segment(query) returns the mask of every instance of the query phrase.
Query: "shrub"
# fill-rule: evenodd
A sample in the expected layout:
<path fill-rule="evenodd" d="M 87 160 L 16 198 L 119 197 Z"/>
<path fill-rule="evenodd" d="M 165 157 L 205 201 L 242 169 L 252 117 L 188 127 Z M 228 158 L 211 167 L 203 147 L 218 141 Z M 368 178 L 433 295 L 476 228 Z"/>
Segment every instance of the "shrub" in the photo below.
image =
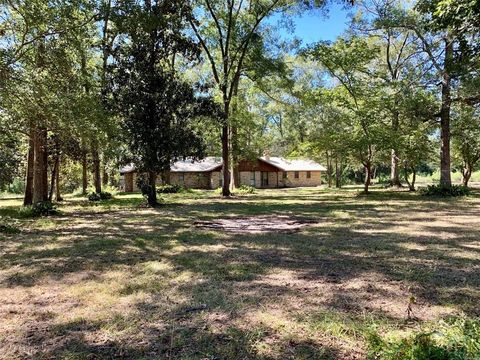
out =
<path fill-rule="evenodd" d="M 254 187 L 245 185 L 241 185 L 238 189 L 237 187 L 237 192 L 240 194 L 251 194 L 255 193 L 256 189 Z"/>
<path fill-rule="evenodd" d="M 112 194 L 108 192 L 102 192 L 100 193 L 92 192 L 88 194 L 88 200 L 90 201 L 94 201 L 107 200 L 112 199 Z"/>
<path fill-rule="evenodd" d="M 369 358 L 381 360 L 439 360 L 460 359 L 469 360 L 477 359 L 480 352 L 480 319 L 452 318 L 438 323 L 420 332 L 405 338 L 398 338 L 386 340 L 376 333 L 372 333 L 368 336 L 367 341 L 369 349 Z"/>
<path fill-rule="evenodd" d="M 157 188 L 157 193 L 162 194 L 168 194 L 179 193 L 184 191 L 184 189 L 183 187 L 179 185 L 175 185 L 165 184 L 166 185 L 162 185 Z"/>
<path fill-rule="evenodd" d="M 21 231 L 17 228 L 16 224 L 18 221 L 9 217 L 1 217 L 0 215 L 0 233 L 9 234 L 15 234 L 20 232 Z"/>
<path fill-rule="evenodd" d="M 451 197 L 464 196 L 468 196 L 470 193 L 470 188 L 460 185 L 453 185 L 449 187 L 444 185 L 430 185 L 425 188 L 420 189 L 420 194 L 427 196 Z"/>
<path fill-rule="evenodd" d="M 58 213 L 58 211 L 56 207 L 53 203 L 49 201 L 44 201 L 46 202 L 41 202 L 33 205 L 31 206 L 22 207 L 19 212 L 19 215 L 26 218 L 30 217 L 34 217 L 47 216 L 54 215 Z"/>
<path fill-rule="evenodd" d="M 15 178 L 11 184 L 9 184 L 7 188 L 7 192 L 15 194 L 23 194 L 25 190 L 25 182 L 23 179 Z"/>

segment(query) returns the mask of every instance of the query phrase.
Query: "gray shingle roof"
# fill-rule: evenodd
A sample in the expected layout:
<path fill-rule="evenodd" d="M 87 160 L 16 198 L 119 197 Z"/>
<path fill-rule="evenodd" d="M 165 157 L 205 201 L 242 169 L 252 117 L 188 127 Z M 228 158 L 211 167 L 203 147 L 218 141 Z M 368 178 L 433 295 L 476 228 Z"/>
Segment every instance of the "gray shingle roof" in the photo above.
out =
<path fill-rule="evenodd" d="M 221 167 L 222 165 L 222 159 L 219 157 L 207 157 L 201 160 L 195 161 L 190 158 L 183 160 L 178 161 L 173 164 L 171 168 L 171 172 L 209 172 Z M 134 164 L 130 164 L 120 169 L 121 174 L 133 172 L 137 169 Z"/>
<path fill-rule="evenodd" d="M 171 168 L 171 172 L 210 172 L 219 169 L 222 165 L 222 157 L 207 157 L 202 160 L 195 161 L 189 158 L 175 162 Z M 267 157 L 261 157 L 260 159 L 278 168 L 282 171 L 326 171 L 325 167 L 309 159 L 296 159 L 290 160 L 279 157 L 269 157 L 267 161 Z M 134 164 L 130 164 L 120 169 L 120 173 L 127 173 L 135 171 L 136 169 Z"/>
<path fill-rule="evenodd" d="M 261 157 L 260 159 L 284 171 L 326 171 L 327 169 L 323 166 L 311 160 L 307 159 L 295 159 L 289 160 L 284 158 L 278 157 L 269 157 L 268 159 L 265 157 Z"/>

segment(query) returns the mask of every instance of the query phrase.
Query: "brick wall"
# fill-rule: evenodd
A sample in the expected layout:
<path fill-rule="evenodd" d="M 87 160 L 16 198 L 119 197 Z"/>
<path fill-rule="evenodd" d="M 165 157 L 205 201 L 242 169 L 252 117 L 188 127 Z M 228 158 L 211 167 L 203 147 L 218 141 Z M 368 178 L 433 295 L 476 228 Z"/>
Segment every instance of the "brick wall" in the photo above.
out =
<path fill-rule="evenodd" d="M 219 171 L 215 171 L 210 173 L 210 187 L 211 189 L 215 189 L 219 188 L 222 182 L 222 179 L 221 181 L 223 174 Z"/>
<path fill-rule="evenodd" d="M 178 185 L 183 186 L 187 188 L 208 189 L 210 188 L 210 173 L 190 172 L 186 172 L 184 173 L 170 173 L 170 183 L 173 185 Z"/>
<path fill-rule="evenodd" d="M 221 186 L 221 179 L 222 173 L 218 171 L 210 173 L 183 173 L 183 181 L 179 173 L 170 173 L 170 183 L 180 185 L 189 188 L 216 189 Z M 311 187 L 321 185 L 321 171 L 311 171 L 311 178 L 307 178 L 307 171 L 300 171 L 298 180 L 295 177 L 295 172 L 287 172 L 287 178 L 283 178 L 283 172 L 278 172 L 278 187 Z M 132 184 L 132 191 L 139 191 L 137 184 L 137 173 L 125 174 L 125 191 L 129 191 L 129 184 Z M 251 186 L 251 171 L 240 171 L 240 185 L 244 185 Z M 268 186 L 263 186 L 263 188 L 277 188 L 277 172 L 268 172 Z M 255 188 L 262 188 L 261 181 L 261 171 L 255 171 Z M 157 179 L 157 185 L 163 184 L 160 175 Z"/>
<path fill-rule="evenodd" d="M 295 172 L 291 172 L 289 171 L 285 180 L 285 187 L 310 187 L 317 186 L 321 185 L 321 171 L 311 171 L 311 178 L 307 178 L 307 171 L 298 171 L 299 179 L 295 178 Z"/>
<path fill-rule="evenodd" d="M 317 186 L 321 185 L 321 171 L 311 171 L 311 177 L 307 179 L 307 171 L 300 171 L 298 180 L 295 177 L 295 172 L 287 172 L 287 178 L 283 177 L 284 172 L 268 172 L 268 186 L 262 186 L 261 179 L 261 172 L 256 170 L 255 175 L 255 188 L 267 188 L 286 187 L 306 187 Z M 252 186 L 251 179 L 251 171 L 240 171 L 240 185 Z M 278 183 L 277 180 L 277 173 L 278 175 Z"/>

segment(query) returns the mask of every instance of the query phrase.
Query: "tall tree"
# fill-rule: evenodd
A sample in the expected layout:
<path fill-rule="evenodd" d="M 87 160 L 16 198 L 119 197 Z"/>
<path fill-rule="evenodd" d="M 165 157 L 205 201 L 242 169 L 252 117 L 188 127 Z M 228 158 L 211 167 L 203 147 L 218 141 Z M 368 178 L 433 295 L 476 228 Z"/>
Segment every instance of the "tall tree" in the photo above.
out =
<path fill-rule="evenodd" d="M 115 101 L 123 118 L 123 126 L 125 137 L 139 171 L 148 174 L 147 184 L 143 187 L 151 206 L 157 205 L 156 190 L 156 179 L 158 175 L 169 170 L 172 163 L 181 157 L 191 156 L 195 158 L 203 156 L 203 145 L 201 140 L 192 129 L 191 120 L 196 115 L 203 102 L 198 98 L 192 86 L 178 79 L 172 65 L 173 58 L 180 55 L 187 61 L 192 61 L 198 54 L 196 45 L 180 31 L 189 17 L 191 9 L 184 1 L 159 0 L 161 1 L 132 2 L 125 4 L 126 8 L 121 10 L 126 16 L 119 18 L 118 25 L 124 35 L 125 41 L 115 49 L 117 70 L 114 87 Z"/>
<path fill-rule="evenodd" d="M 200 7 L 195 18 L 190 19 L 190 24 L 205 53 L 211 68 L 213 80 L 220 94 L 223 108 L 222 135 L 223 182 L 222 191 L 223 196 L 230 196 L 230 121 L 232 101 L 235 96 L 246 62 L 249 50 L 255 45 L 255 39 L 259 37 L 265 20 L 274 13 L 302 8 L 302 9 L 325 5 L 323 0 L 309 0 L 305 1 L 295 0 L 198 0 L 192 2 Z"/>
<path fill-rule="evenodd" d="M 440 126 L 441 149 L 440 154 L 440 184 L 447 187 L 451 187 L 451 153 L 450 149 L 451 137 L 451 119 L 452 103 L 459 101 L 473 101 L 480 98 L 477 94 L 466 99 L 457 96 L 458 84 L 463 77 L 470 77 L 472 73 L 478 66 L 478 58 L 473 51 L 477 46 L 479 32 L 478 28 L 473 27 L 468 32 L 458 27 L 455 22 L 439 21 L 437 16 L 440 10 L 447 2 L 443 0 L 421 0 L 416 4 L 415 11 L 411 12 L 405 21 L 399 20 L 399 24 L 415 32 L 422 46 L 423 52 L 431 65 L 432 70 L 431 74 L 440 82 L 440 108 L 438 115 Z"/>
<path fill-rule="evenodd" d="M 453 144 L 455 165 L 458 167 L 462 174 L 462 182 L 464 186 L 468 186 L 469 181 L 473 173 L 480 162 L 480 111 L 474 107 L 462 105 L 463 106 L 457 106 L 454 113 L 453 138 Z"/>
<path fill-rule="evenodd" d="M 378 78 L 374 76 L 372 70 L 379 53 L 379 48 L 364 39 L 354 37 L 350 39 L 340 39 L 331 45 L 320 42 L 305 52 L 312 58 L 320 63 L 339 84 L 334 90 L 333 97 L 338 107 L 343 109 L 345 113 L 344 119 L 348 121 L 346 128 L 349 133 L 352 156 L 363 165 L 365 172 L 364 191 L 368 194 L 373 176 L 373 168 L 378 154 L 390 144 L 390 133 L 389 128 L 385 123 L 387 109 L 384 106 L 383 100 L 384 96 L 383 88 Z"/>

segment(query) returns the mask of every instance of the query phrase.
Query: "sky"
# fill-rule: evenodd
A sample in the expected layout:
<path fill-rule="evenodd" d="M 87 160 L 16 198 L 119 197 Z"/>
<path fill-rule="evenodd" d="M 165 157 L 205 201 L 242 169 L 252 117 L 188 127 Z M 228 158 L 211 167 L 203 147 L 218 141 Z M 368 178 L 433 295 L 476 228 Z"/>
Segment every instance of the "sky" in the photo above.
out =
<path fill-rule="evenodd" d="M 303 45 L 321 40 L 329 40 L 333 41 L 347 29 L 349 20 L 348 17 L 349 10 L 344 9 L 342 5 L 336 4 L 331 4 L 328 8 L 328 12 L 326 15 L 317 11 L 308 13 L 301 16 L 296 16 L 292 19 L 295 24 L 295 30 L 294 34 L 291 34 L 285 30 L 281 32 L 282 37 L 289 38 L 296 37 L 302 39 Z"/>

